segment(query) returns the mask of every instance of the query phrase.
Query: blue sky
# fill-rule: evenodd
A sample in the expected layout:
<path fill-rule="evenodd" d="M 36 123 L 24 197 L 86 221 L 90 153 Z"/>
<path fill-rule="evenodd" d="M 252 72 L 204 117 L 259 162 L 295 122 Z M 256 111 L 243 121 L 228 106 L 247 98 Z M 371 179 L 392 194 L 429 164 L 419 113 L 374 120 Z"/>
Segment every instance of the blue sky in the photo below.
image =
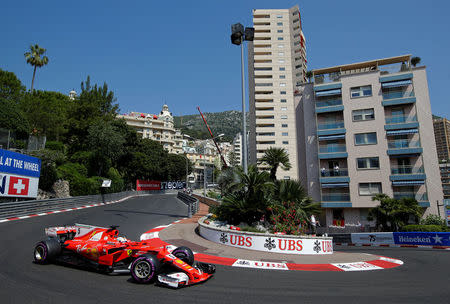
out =
<path fill-rule="evenodd" d="M 308 69 L 318 68 L 405 54 L 419 56 L 427 68 L 432 110 L 434 114 L 450 117 L 449 96 L 446 92 L 450 82 L 450 66 L 449 61 L 450 1 L 339 1 L 331 0 L 311 1 L 270 1 L 266 0 L 250 1 L 88 1 L 51 1 L 1 1 L 0 6 L 0 68 L 14 72 L 29 89 L 31 83 L 32 67 L 26 64 L 23 54 L 34 42 L 46 48 L 50 63 L 37 72 L 35 88 L 58 91 L 67 94 L 71 89 L 80 90 L 80 83 L 90 74 L 91 81 L 100 84 L 106 82 L 116 95 L 122 113 L 132 111 L 158 113 L 163 103 L 167 103 L 174 115 L 195 114 L 197 105 L 205 112 L 214 112 L 241 108 L 240 67 L 240 49 L 230 43 L 230 24 L 239 22 L 251 27 L 251 13 L 253 8 L 287 8 L 299 4 L 302 16 L 303 31 L 306 37 Z"/>

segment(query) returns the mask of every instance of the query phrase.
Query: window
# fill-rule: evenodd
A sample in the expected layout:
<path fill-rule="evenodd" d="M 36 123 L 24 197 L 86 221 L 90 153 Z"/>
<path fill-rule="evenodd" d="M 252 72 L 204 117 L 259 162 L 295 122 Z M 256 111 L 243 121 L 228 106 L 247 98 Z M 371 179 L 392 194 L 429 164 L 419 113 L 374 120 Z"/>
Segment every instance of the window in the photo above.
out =
<path fill-rule="evenodd" d="M 281 96 L 282 95 L 286 95 L 286 91 L 280 91 Z"/>
<path fill-rule="evenodd" d="M 278 55 L 280 56 L 284 56 L 284 52 L 279 52 Z"/>
<path fill-rule="evenodd" d="M 282 103 L 286 103 L 288 101 L 285 99 L 281 99 L 280 102 Z"/>
<path fill-rule="evenodd" d="M 374 108 L 370 109 L 356 110 L 352 111 L 353 121 L 361 121 L 372 120 L 375 118 L 374 115 Z"/>
<path fill-rule="evenodd" d="M 288 126 L 288 124 L 283 124 L 281 125 L 283 128 L 287 128 Z"/>
<path fill-rule="evenodd" d="M 288 176 L 284 176 L 283 179 L 286 180 L 290 180 L 290 177 Z"/>
<path fill-rule="evenodd" d="M 287 111 L 287 107 L 281 107 L 282 112 L 283 111 Z"/>
<path fill-rule="evenodd" d="M 280 83 L 280 87 L 285 87 L 286 85 L 286 83 Z"/>
<path fill-rule="evenodd" d="M 287 115 L 281 115 L 281 117 L 280 115 L 281 119 L 287 119 Z"/>
<path fill-rule="evenodd" d="M 351 98 L 363 97 L 368 96 L 372 96 L 372 89 L 370 85 L 368 86 L 364 86 L 351 88 Z"/>
<path fill-rule="evenodd" d="M 282 44 L 278 44 L 278 48 L 284 48 L 284 45 Z"/>
<path fill-rule="evenodd" d="M 277 22 L 277 26 L 282 26 L 284 24 L 281 22 Z"/>
<path fill-rule="evenodd" d="M 373 133 L 365 133 L 355 134 L 355 145 L 366 145 L 377 144 L 377 139 L 376 132 L 371 132 Z"/>
<path fill-rule="evenodd" d="M 285 79 L 286 78 L 285 75 L 279 75 L 280 80 L 281 79 Z"/>
<path fill-rule="evenodd" d="M 285 40 L 283 39 L 285 38 L 281 37 L 276 38 L 281 41 L 281 40 Z"/>
<path fill-rule="evenodd" d="M 283 30 L 277 30 L 277 33 L 283 33 Z"/>
<path fill-rule="evenodd" d="M 282 136 L 288 136 L 288 132 L 282 132 Z"/>
<path fill-rule="evenodd" d="M 286 61 L 283 59 L 279 59 L 278 62 L 280 63 L 284 63 Z"/>
<path fill-rule="evenodd" d="M 282 17 L 282 15 L 277 15 L 276 18 L 281 19 Z"/>
<path fill-rule="evenodd" d="M 369 195 L 373 195 L 377 194 L 382 193 L 381 183 L 359 183 L 359 195 L 364 196 Z"/>
<path fill-rule="evenodd" d="M 286 144 L 286 145 L 290 143 L 287 141 L 282 141 L 282 144 Z"/>
<path fill-rule="evenodd" d="M 368 157 L 364 158 L 357 158 L 357 168 L 360 169 L 378 169 L 380 168 L 379 163 L 379 157 Z"/>
<path fill-rule="evenodd" d="M 285 67 L 281 67 L 280 66 L 279 71 L 285 71 Z"/>

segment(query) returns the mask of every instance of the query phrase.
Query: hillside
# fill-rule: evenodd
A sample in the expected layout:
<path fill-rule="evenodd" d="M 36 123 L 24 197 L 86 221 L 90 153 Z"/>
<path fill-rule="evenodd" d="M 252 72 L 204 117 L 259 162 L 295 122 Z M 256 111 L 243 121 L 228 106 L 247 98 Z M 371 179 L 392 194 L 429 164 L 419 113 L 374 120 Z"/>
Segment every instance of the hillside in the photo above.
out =
<path fill-rule="evenodd" d="M 241 132 L 242 128 L 242 114 L 240 111 L 233 110 L 229 111 L 208 113 L 203 113 L 215 137 L 223 132 L 226 135 L 222 137 L 221 141 L 226 141 L 231 142 L 237 133 Z M 174 123 L 176 128 L 180 128 L 184 134 L 186 134 L 195 138 L 202 139 L 210 138 L 208 131 L 199 113 L 195 115 L 174 116 Z M 248 125 L 248 112 L 247 114 L 247 127 Z"/>

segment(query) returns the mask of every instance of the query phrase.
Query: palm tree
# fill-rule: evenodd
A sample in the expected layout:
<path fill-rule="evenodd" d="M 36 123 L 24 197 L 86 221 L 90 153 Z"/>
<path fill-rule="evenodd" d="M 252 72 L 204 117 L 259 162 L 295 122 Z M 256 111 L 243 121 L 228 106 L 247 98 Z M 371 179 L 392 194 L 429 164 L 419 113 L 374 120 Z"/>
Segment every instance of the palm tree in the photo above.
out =
<path fill-rule="evenodd" d="M 268 165 L 270 168 L 270 177 L 272 180 L 276 180 L 276 174 L 277 170 L 280 165 L 283 170 L 288 170 L 292 167 L 291 166 L 288 153 L 282 148 L 278 148 L 270 147 L 270 148 L 266 150 L 263 156 L 260 160 L 260 163 L 264 163 Z"/>
<path fill-rule="evenodd" d="M 34 66 L 33 76 L 32 81 L 31 88 L 31 92 L 33 92 L 35 76 L 36 71 L 37 67 L 41 67 L 47 64 L 48 64 L 48 58 L 47 56 L 43 56 L 46 51 L 46 49 L 42 48 L 37 44 L 30 46 L 30 51 L 25 53 L 24 55 L 28 64 Z"/>
<path fill-rule="evenodd" d="M 420 63 L 421 59 L 420 57 L 412 57 L 411 59 L 411 63 L 415 68 L 416 66 L 416 65 Z"/>

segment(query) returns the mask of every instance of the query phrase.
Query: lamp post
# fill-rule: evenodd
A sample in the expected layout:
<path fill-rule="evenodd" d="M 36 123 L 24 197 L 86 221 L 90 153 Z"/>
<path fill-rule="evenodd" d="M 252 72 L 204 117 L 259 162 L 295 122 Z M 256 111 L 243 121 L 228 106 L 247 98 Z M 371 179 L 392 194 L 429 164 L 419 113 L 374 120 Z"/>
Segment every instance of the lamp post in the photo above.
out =
<path fill-rule="evenodd" d="M 245 98 L 245 91 L 244 60 L 243 41 L 253 41 L 254 37 L 254 28 L 246 27 L 245 30 L 243 25 L 239 23 L 231 25 L 231 30 L 232 31 L 231 38 L 231 43 L 237 45 L 241 45 L 241 80 L 242 102 L 242 122 L 243 138 L 242 142 L 243 148 L 243 156 L 242 154 L 244 172 L 247 174 L 248 173 L 247 162 L 248 157 L 247 156 L 247 140 L 246 121 Z"/>

